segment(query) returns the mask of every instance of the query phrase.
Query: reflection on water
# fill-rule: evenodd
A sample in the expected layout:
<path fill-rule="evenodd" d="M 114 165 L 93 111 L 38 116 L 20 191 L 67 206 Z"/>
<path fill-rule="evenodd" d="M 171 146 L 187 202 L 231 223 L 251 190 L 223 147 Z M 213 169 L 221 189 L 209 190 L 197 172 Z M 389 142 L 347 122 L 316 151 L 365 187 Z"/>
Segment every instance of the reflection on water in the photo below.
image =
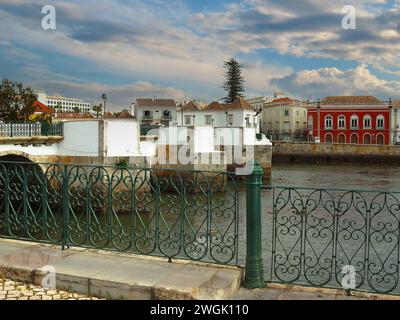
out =
<path fill-rule="evenodd" d="M 354 188 L 380 190 L 400 190 L 400 167 L 390 166 L 384 166 L 363 164 L 359 165 L 352 164 L 346 165 L 320 165 L 288 164 L 281 164 L 277 165 L 273 165 L 272 174 L 272 184 L 277 185 L 283 185 L 307 187 L 336 188 Z"/>

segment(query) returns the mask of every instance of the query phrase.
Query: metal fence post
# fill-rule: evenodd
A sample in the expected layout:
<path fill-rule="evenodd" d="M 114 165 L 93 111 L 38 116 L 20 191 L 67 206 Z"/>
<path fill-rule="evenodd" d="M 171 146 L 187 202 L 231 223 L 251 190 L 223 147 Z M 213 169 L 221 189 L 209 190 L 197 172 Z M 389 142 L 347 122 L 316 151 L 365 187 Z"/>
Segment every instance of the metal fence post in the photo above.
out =
<path fill-rule="evenodd" d="M 62 243 L 62 250 L 64 250 L 70 246 L 68 246 L 69 230 L 69 193 L 68 186 L 69 188 L 68 177 L 68 169 L 67 165 L 64 165 L 63 179 L 62 186 L 62 193 L 63 197 L 62 202 L 63 218 L 63 222 Z"/>
<path fill-rule="evenodd" d="M 264 274 L 262 256 L 262 242 L 261 209 L 261 190 L 263 174 L 263 170 L 260 166 L 258 161 L 254 161 L 254 165 L 252 173 L 246 177 L 246 248 L 247 246 L 246 255 L 245 278 L 243 286 L 247 288 L 261 288 L 265 287 Z"/>

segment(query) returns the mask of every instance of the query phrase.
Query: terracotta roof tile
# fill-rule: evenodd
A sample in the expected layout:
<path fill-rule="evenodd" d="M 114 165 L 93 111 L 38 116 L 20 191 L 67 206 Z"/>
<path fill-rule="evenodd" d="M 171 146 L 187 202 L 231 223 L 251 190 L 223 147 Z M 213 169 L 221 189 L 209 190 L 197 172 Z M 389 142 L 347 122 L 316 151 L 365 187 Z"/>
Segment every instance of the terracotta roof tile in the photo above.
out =
<path fill-rule="evenodd" d="M 184 111 L 198 111 L 203 109 L 203 108 L 200 103 L 199 103 L 195 101 L 191 101 L 187 103 L 179 110 Z"/>
<path fill-rule="evenodd" d="M 373 96 L 328 96 L 323 99 L 322 98 L 321 104 L 324 105 L 355 105 L 382 104 L 382 102 L 375 97 Z"/>
<path fill-rule="evenodd" d="M 35 101 L 33 104 L 34 110 L 34 112 L 41 113 L 49 113 L 49 114 L 53 113 L 53 109 L 52 109 L 48 107 L 44 104 L 39 101 Z"/>
<path fill-rule="evenodd" d="M 223 111 L 225 110 L 223 106 L 218 102 L 214 101 L 215 102 L 212 102 L 207 106 L 202 110 L 213 111 Z"/>
<path fill-rule="evenodd" d="M 172 99 L 148 99 L 138 98 L 140 99 L 136 99 L 136 106 L 151 107 L 176 107 L 176 102 Z"/>
<path fill-rule="evenodd" d="M 271 101 L 271 103 L 284 103 L 291 104 L 295 101 L 293 99 L 286 97 L 284 98 L 278 98 Z"/>
<path fill-rule="evenodd" d="M 63 113 L 57 112 L 56 114 L 56 118 L 65 119 L 89 119 L 94 118 L 91 114 L 87 113 Z"/>
<path fill-rule="evenodd" d="M 223 106 L 226 110 L 233 109 L 239 109 L 250 110 L 254 110 L 252 106 L 244 99 L 241 97 L 237 97 L 233 103 L 231 103 L 223 104 Z"/>

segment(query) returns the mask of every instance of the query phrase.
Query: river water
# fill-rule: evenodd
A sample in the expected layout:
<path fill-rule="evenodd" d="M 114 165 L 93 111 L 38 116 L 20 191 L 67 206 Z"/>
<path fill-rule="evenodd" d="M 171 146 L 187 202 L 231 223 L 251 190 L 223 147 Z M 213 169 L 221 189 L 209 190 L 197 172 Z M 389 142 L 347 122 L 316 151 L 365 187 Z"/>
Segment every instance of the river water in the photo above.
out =
<path fill-rule="evenodd" d="M 355 164 L 343 165 L 318 165 L 312 164 L 308 165 L 300 164 L 274 164 L 272 172 L 272 184 L 282 186 L 316 187 L 327 188 L 346 188 L 379 190 L 400 191 L 400 167 L 392 166 L 384 166 L 364 164 L 359 165 Z"/>

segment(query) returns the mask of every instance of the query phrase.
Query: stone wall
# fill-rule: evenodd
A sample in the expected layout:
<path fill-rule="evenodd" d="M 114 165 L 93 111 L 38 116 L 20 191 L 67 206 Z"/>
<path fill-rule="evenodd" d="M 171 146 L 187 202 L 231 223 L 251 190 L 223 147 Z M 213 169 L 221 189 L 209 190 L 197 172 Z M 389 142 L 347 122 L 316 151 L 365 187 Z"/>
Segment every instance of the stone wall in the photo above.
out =
<path fill-rule="evenodd" d="M 273 142 L 272 163 L 288 162 L 309 163 L 362 163 L 385 164 L 400 165 L 400 146 L 361 145 L 351 144 L 320 144 L 303 142 Z"/>

